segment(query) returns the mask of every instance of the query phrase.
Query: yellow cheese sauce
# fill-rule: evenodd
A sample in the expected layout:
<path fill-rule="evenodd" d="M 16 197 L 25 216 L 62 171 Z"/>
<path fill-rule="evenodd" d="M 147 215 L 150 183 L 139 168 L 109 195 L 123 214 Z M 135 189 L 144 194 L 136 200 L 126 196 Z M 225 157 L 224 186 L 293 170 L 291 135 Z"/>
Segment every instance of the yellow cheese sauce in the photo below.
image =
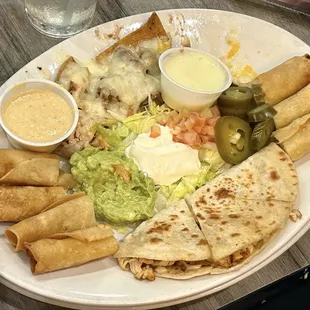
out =
<path fill-rule="evenodd" d="M 62 137 L 71 128 L 74 118 L 73 111 L 63 98 L 53 92 L 36 89 L 22 93 L 20 96 L 5 104 L 2 111 L 2 117 L 3 121 L 10 131 L 11 131 L 17 136 L 29 142 L 50 142 Z"/>
<path fill-rule="evenodd" d="M 183 86 L 196 91 L 217 91 L 224 87 L 227 77 L 225 70 L 217 60 L 206 54 L 184 49 L 179 52 L 172 53 L 166 57 L 163 63 L 163 69 L 167 76 L 171 78 L 175 82 Z"/>

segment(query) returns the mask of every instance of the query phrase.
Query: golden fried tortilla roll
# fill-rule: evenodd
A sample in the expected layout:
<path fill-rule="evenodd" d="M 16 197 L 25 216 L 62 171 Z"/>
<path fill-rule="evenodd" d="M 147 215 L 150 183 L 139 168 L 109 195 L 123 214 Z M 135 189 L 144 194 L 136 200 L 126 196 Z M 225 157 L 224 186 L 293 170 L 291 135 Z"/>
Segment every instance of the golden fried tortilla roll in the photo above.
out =
<path fill-rule="evenodd" d="M 60 161 L 58 156 L 53 154 L 41 153 L 9 149 L 0 149 L 0 184 L 21 185 L 46 186 L 58 186 L 59 170 L 59 163 Z"/>
<path fill-rule="evenodd" d="M 81 196 L 78 193 L 78 198 L 72 199 L 72 197 L 64 198 L 65 202 L 59 205 L 56 204 L 52 209 L 47 208 L 48 210 L 42 213 L 22 221 L 6 229 L 5 234 L 8 239 L 16 251 L 20 251 L 25 249 L 24 244 L 26 242 L 33 242 L 54 234 L 59 233 L 69 232 L 94 226 L 97 224 L 95 218 L 94 210 L 92 200 L 87 196 Z"/>
<path fill-rule="evenodd" d="M 310 82 L 308 85 L 295 94 L 288 98 L 284 100 L 275 106 L 274 107 L 277 112 L 274 118 L 275 124 L 277 129 L 282 128 L 288 125 L 293 121 L 309 113 L 310 113 Z"/>
<path fill-rule="evenodd" d="M 93 227 L 75 231 L 70 233 L 66 233 L 56 234 L 32 243 L 25 242 L 26 252 L 30 257 L 31 261 L 30 262 L 32 273 L 36 275 L 57 270 L 81 265 L 88 262 L 114 254 L 118 249 L 118 244 L 116 240 L 113 236 L 113 231 L 108 225 L 98 225 Z"/>
<path fill-rule="evenodd" d="M 305 55 L 303 56 L 297 56 L 290 59 L 268 71 L 259 75 L 255 81 L 255 83 L 259 83 L 265 95 L 265 102 L 271 105 L 274 105 L 291 96 L 306 86 L 310 83 L 310 55 Z"/>
<path fill-rule="evenodd" d="M 7 186 L 5 185 L 0 187 L 0 222 L 6 221 L 11 222 L 19 222 L 27 218 L 31 217 L 40 213 L 47 207 L 53 203 L 66 196 L 67 192 L 65 188 L 61 187 L 44 187 L 22 186 Z"/>
<path fill-rule="evenodd" d="M 289 125 L 283 128 L 279 129 L 273 133 L 273 137 L 276 139 L 278 144 L 283 148 L 293 161 L 296 161 L 304 156 L 310 152 L 310 114 L 308 114 L 295 120 Z"/>

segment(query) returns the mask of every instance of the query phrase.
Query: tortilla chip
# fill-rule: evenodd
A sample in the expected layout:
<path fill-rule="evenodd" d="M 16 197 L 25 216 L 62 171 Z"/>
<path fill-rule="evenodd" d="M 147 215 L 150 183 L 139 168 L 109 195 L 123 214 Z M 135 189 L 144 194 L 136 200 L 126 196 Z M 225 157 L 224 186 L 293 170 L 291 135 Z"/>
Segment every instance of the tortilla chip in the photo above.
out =
<path fill-rule="evenodd" d="M 170 47 L 171 45 L 170 40 L 157 14 L 154 11 L 147 22 L 138 29 L 124 37 L 105 50 L 99 55 L 96 58 L 97 62 L 101 63 L 110 55 L 120 46 L 132 46 L 134 47 L 140 44 L 139 43 L 151 40 L 155 38 L 159 39 L 161 42 L 166 43 Z"/>
<path fill-rule="evenodd" d="M 58 83 L 63 72 L 70 63 L 75 62 L 74 58 L 72 56 L 70 57 L 61 65 L 59 69 L 56 77 L 55 82 Z"/>

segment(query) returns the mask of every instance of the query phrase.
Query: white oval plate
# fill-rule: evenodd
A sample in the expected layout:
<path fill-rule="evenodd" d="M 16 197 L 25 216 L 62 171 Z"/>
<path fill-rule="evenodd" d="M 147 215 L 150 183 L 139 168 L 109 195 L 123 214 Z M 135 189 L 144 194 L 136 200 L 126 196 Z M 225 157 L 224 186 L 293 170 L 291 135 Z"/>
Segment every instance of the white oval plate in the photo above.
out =
<path fill-rule="evenodd" d="M 64 306 L 82 309 L 130 308 L 156 308 L 187 301 L 214 293 L 239 281 L 263 267 L 281 254 L 297 241 L 310 228 L 310 193 L 306 186 L 310 180 L 310 155 L 296 164 L 300 185 L 300 194 L 296 203 L 303 215 L 302 219 L 296 223 L 289 222 L 281 232 L 267 247 L 263 252 L 240 270 L 226 274 L 200 277 L 185 281 L 168 280 L 158 278 L 153 282 L 135 280 L 131 273 L 121 271 L 115 260 L 109 258 L 90 263 L 82 266 L 38 276 L 33 276 L 30 271 L 29 262 L 23 253 L 19 254 L 14 253 L 3 235 L 6 224 L 0 224 L 0 281 L 18 292 L 43 301 Z M 158 12 L 166 29 L 177 37 L 182 29 L 190 37 L 193 47 L 202 49 L 217 56 L 224 56 L 229 49 L 225 39 L 229 33 L 241 44 L 241 50 L 234 60 L 235 66 L 249 64 L 258 72 L 268 69 L 294 55 L 301 55 L 309 51 L 309 46 L 291 34 L 269 23 L 251 17 L 224 11 L 190 9 Z M 126 34 L 137 28 L 148 19 L 149 14 L 141 14 L 101 25 L 65 41 L 46 52 L 28 64 L 14 75 L 0 88 L 0 92 L 13 83 L 30 78 L 53 78 L 60 65 L 69 54 L 85 62 L 100 53 L 105 47 L 114 42 L 105 40 L 103 34 L 113 32 L 115 24 L 124 26 L 121 35 Z M 4 148 L 10 146 L 4 134 L 0 131 L 0 147 Z M 174 17 L 171 24 L 170 13 Z"/>

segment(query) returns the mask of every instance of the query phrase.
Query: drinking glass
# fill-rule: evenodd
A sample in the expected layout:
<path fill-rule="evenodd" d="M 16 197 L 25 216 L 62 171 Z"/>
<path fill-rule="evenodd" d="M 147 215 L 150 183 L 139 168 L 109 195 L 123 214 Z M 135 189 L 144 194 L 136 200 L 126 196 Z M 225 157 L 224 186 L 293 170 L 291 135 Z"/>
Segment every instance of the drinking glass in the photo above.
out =
<path fill-rule="evenodd" d="M 25 0 L 25 10 L 31 24 L 40 32 L 51 37 L 64 38 L 71 36 L 80 32 L 89 27 L 92 21 L 96 8 L 97 0 Z"/>

